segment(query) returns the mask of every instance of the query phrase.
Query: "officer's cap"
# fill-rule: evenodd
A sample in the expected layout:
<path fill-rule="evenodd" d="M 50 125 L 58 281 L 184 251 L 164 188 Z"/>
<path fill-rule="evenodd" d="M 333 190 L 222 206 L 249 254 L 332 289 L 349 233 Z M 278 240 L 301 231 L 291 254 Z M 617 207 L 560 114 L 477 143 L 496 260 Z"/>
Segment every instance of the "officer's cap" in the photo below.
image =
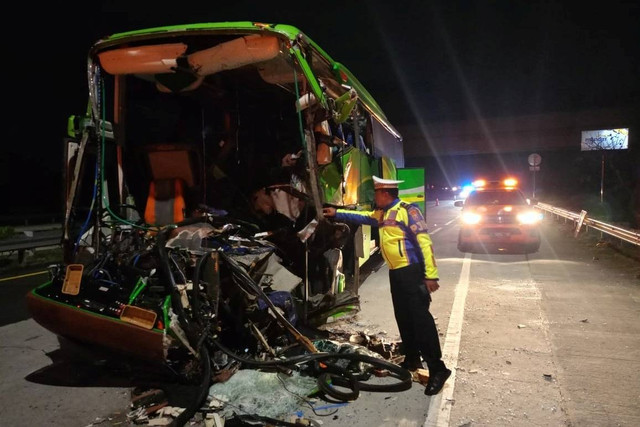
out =
<path fill-rule="evenodd" d="M 398 188 L 398 184 L 399 184 L 405 181 L 399 180 L 383 179 L 376 176 L 373 176 L 374 186 L 375 189 L 389 189 Z"/>

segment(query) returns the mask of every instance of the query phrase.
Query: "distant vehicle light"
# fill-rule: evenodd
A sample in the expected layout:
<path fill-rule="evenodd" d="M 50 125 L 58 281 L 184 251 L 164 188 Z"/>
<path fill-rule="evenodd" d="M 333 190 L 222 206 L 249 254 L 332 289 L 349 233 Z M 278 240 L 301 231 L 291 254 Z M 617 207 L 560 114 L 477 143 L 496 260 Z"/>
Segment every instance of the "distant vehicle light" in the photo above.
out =
<path fill-rule="evenodd" d="M 459 194 L 459 199 L 466 199 L 470 193 L 472 191 L 475 189 L 474 186 L 470 185 L 466 185 L 464 186 L 463 186 L 461 191 Z"/>
<path fill-rule="evenodd" d="M 529 225 L 533 225 L 538 223 L 542 220 L 543 216 L 541 212 L 531 211 L 527 211 L 518 214 L 517 217 L 518 221 L 522 224 Z"/>
<path fill-rule="evenodd" d="M 475 180 L 472 184 L 475 188 L 479 189 L 490 188 L 505 188 L 510 189 L 517 188 L 518 184 L 518 179 L 510 177 L 500 180 L 488 181 L 485 179 L 479 179 Z"/>
<path fill-rule="evenodd" d="M 480 221 L 482 217 L 478 214 L 473 212 L 466 212 L 462 214 L 462 218 L 461 218 L 463 223 L 470 225 L 478 224 Z"/>
<path fill-rule="evenodd" d="M 517 179 L 513 178 L 508 178 L 503 180 L 503 183 L 505 187 L 515 187 L 519 184 L 518 183 Z"/>

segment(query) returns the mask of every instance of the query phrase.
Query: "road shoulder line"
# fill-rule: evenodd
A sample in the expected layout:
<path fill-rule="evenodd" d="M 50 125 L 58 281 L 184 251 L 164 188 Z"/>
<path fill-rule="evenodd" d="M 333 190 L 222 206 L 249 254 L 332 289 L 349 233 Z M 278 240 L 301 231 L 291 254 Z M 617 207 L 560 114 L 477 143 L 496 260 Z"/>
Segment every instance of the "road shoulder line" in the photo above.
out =
<path fill-rule="evenodd" d="M 441 393 L 431 398 L 427 417 L 422 427 L 448 427 L 449 423 L 455 385 L 457 363 L 458 359 L 466 298 L 468 293 L 471 259 L 471 253 L 466 253 L 462 266 L 459 280 L 456 286 L 454 300 L 452 308 L 443 348 L 443 359 L 448 367 L 453 371 Z"/>

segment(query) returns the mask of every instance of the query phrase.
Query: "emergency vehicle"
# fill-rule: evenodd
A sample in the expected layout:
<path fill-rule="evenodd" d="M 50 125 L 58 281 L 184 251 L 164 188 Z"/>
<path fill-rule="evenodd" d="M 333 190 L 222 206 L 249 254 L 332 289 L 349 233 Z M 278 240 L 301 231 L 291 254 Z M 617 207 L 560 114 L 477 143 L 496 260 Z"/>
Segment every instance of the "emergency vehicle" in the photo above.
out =
<path fill-rule="evenodd" d="M 469 194 L 464 201 L 455 201 L 454 206 L 462 206 L 458 239 L 458 249 L 463 252 L 470 252 L 474 250 L 514 250 L 529 253 L 538 252 L 541 240 L 539 226 L 543 214 L 531 205 L 530 201 L 518 187 L 518 182 L 514 177 L 496 181 L 478 180 L 473 183 L 474 188 Z"/>

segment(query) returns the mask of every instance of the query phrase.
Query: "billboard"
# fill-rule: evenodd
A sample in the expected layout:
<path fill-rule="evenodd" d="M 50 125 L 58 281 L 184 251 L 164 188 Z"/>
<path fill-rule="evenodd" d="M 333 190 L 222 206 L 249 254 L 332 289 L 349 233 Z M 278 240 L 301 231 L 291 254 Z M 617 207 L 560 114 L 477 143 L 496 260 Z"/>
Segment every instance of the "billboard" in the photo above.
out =
<path fill-rule="evenodd" d="M 611 150 L 628 149 L 629 128 L 618 128 L 620 129 L 596 130 L 582 131 L 581 146 L 581 151 L 600 150 Z"/>

